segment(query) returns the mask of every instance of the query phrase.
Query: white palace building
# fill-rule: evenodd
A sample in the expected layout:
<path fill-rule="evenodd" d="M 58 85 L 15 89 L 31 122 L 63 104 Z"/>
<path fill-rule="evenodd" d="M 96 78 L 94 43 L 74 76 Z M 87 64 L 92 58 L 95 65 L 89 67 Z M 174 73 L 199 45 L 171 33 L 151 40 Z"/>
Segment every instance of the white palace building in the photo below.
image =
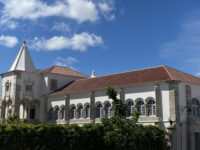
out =
<path fill-rule="evenodd" d="M 172 150 L 200 150 L 200 78 L 196 77 L 166 66 L 161 66 L 114 74 L 96 77 L 93 72 L 92 76 L 90 77 L 65 67 L 59 66 L 53 66 L 43 70 L 36 71 L 28 50 L 26 43 L 24 43 L 21 48 L 9 71 L 1 74 L 2 79 L 1 82 L 0 107 L 0 121 L 3 122 L 11 115 L 15 113 L 22 119 L 27 119 L 30 123 L 53 122 L 60 124 L 77 124 L 82 125 L 86 123 L 100 123 L 102 116 L 110 117 L 112 114 L 111 110 L 112 102 L 106 95 L 105 88 L 109 86 L 114 87 L 118 93 L 118 97 L 128 104 L 128 109 L 132 112 L 135 110 L 139 111 L 141 115 L 139 119 L 139 123 L 156 125 L 169 132 L 172 143 Z M 130 112 L 126 115 L 130 118 Z"/>

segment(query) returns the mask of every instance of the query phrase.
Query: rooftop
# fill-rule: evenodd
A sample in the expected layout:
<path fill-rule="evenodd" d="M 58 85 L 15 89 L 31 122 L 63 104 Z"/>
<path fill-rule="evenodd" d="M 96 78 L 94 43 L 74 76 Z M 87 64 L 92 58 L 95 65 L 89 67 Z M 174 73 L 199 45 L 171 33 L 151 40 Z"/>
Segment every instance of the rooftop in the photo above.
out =
<path fill-rule="evenodd" d="M 142 84 L 156 82 L 165 81 L 169 81 L 174 80 L 192 83 L 196 84 L 200 84 L 200 78 L 198 78 L 194 76 L 188 74 L 169 67 L 167 66 L 160 66 L 156 67 L 126 72 L 114 74 L 103 76 L 92 78 L 88 78 L 76 80 L 69 84 L 65 87 L 51 94 L 52 95 L 56 95 L 73 93 L 87 91 L 95 90 L 99 89 L 103 89 L 109 86 L 115 87 Z"/>

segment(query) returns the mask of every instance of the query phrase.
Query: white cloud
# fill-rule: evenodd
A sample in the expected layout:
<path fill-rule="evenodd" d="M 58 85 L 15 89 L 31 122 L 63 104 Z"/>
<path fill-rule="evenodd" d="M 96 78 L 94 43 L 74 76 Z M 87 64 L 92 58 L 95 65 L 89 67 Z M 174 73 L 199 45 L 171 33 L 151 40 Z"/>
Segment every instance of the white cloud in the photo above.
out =
<path fill-rule="evenodd" d="M 69 25 L 63 22 L 55 22 L 52 28 L 51 29 L 56 31 L 69 32 L 70 30 L 70 29 Z"/>
<path fill-rule="evenodd" d="M 57 57 L 53 64 L 59 66 L 64 66 L 70 68 L 74 70 L 76 70 L 72 65 L 77 62 L 77 59 L 73 57 L 70 56 L 66 58 L 58 57 Z"/>
<path fill-rule="evenodd" d="M 103 16 L 108 20 L 114 20 L 115 18 L 115 14 L 111 12 L 114 10 L 114 1 L 112 0 L 104 0 L 100 2 L 99 3 L 98 5 Z"/>
<path fill-rule="evenodd" d="M 1 3 L 3 3 L 3 8 L 2 12 L 4 18 L 15 19 L 29 19 L 33 20 L 44 17 L 57 16 L 69 18 L 76 20 L 80 23 L 84 22 L 85 21 L 89 21 L 93 22 L 97 20 L 98 18 L 98 11 L 96 7 L 95 3 L 89 0 L 59 0 L 52 4 L 48 4 L 40 0 L 0 0 Z"/>
<path fill-rule="evenodd" d="M 196 76 L 200 77 L 200 72 L 199 72 L 195 74 Z"/>
<path fill-rule="evenodd" d="M 0 38 L 0 45 L 11 48 L 15 46 L 18 42 L 18 39 L 16 37 L 12 36 L 7 36 L 1 35 Z"/>
<path fill-rule="evenodd" d="M 40 39 L 36 37 L 31 41 L 31 48 L 37 50 L 43 50 L 52 51 L 65 49 L 69 49 L 81 51 L 86 51 L 88 47 L 93 47 L 104 44 L 103 43 L 103 41 L 101 37 L 94 34 L 90 34 L 86 32 L 83 32 L 79 34 L 74 34 L 72 38 L 70 38 L 63 36 L 55 36 L 49 39 L 42 38 Z"/>

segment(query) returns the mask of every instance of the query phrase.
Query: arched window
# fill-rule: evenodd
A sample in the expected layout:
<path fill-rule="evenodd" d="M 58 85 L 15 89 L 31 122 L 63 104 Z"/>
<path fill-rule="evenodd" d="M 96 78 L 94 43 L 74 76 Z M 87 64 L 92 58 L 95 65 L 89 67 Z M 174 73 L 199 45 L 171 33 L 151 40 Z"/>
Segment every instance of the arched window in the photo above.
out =
<path fill-rule="evenodd" d="M 89 118 L 90 118 L 90 105 L 87 105 L 85 108 L 85 114 L 86 116 L 84 117 Z"/>
<path fill-rule="evenodd" d="M 107 118 L 111 117 L 111 110 L 110 112 L 111 108 L 111 104 L 109 103 L 108 102 L 105 106 L 105 115 Z"/>
<path fill-rule="evenodd" d="M 130 100 L 127 104 L 127 108 L 128 106 L 127 110 L 128 108 L 127 116 L 130 117 L 134 110 L 134 103 L 131 101 Z"/>
<path fill-rule="evenodd" d="M 70 119 L 75 119 L 76 118 L 75 113 L 76 115 L 75 111 L 76 113 L 76 107 L 74 106 L 73 105 L 70 111 Z"/>
<path fill-rule="evenodd" d="M 52 121 L 53 119 L 53 115 L 54 111 L 52 107 L 49 111 L 49 121 Z"/>
<path fill-rule="evenodd" d="M 59 108 L 58 106 L 55 110 L 55 120 L 58 120 L 59 118 Z"/>
<path fill-rule="evenodd" d="M 35 119 L 35 108 L 33 106 L 30 110 L 30 119 Z"/>
<path fill-rule="evenodd" d="M 101 118 L 102 116 L 102 106 L 103 108 L 102 104 L 98 104 L 96 108 L 96 118 Z"/>
<path fill-rule="evenodd" d="M 141 100 L 137 102 L 137 107 L 136 105 L 137 109 L 137 110 L 140 114 L 141 115 L 145 115 L 145 109 L 144 102 Z"/>
<path fill-rule="evenodd" d="M 83 118 L 83 106 L 79 106 L 78 109 L 78 110 L 77 114 L 78 112 L 77 116 L 78 114 L 78 119 Z"/>
<path fill-rule="evenodd" d="M 198 100 L 199 99 L 193 98 L 192 101 L 192 112 L 193 116 L 198 117 L 200 117 L 200 104 Z"/>
<path fill-rule="evenodd" d="M 65 119 L 65 109 L 64 105 L 61 109 L 60 116 L 61 119 Z"/>
<path fill-rule="evenodd" d="M 148 103 L 148 116 L 155 115 L 155 111 L 156 107 L 155 102 L 154 100 L 149 100 Z"/>

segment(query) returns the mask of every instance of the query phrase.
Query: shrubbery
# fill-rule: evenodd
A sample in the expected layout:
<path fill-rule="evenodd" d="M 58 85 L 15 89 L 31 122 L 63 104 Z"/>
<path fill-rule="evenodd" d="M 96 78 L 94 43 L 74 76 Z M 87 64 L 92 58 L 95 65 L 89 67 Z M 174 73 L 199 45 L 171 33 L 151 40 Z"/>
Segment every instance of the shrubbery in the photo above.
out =
<path fill-rule="evenodd" d="M 132 119 L 126 119 L 125 115 L 126 107 L 116 97 L 116 93 L 113 88 L 108 88 L 107 93 L 111 99 L 115 98 L 113 105 L 114 117 L 110 118 L 103 118 L 102 123 L 94 126 L 87 124 L 81 127 L 77 125 L 70 125 L 70 126 L 51 124 L 42 124 L 34 125 L 23 123 L 18 122 L 16 116 L 10 118 L 6 124 L 0 124 L 0 148 L 4 148 L 7 150 L 164 150 L 168 149 L 167 146 L 167 142 L 165 138 L 165 132 L 161 129 L 155 126 L 145 126 L 137 124 L 137 122 L 139 115 L 137 112 L 134 113 Z"/>

